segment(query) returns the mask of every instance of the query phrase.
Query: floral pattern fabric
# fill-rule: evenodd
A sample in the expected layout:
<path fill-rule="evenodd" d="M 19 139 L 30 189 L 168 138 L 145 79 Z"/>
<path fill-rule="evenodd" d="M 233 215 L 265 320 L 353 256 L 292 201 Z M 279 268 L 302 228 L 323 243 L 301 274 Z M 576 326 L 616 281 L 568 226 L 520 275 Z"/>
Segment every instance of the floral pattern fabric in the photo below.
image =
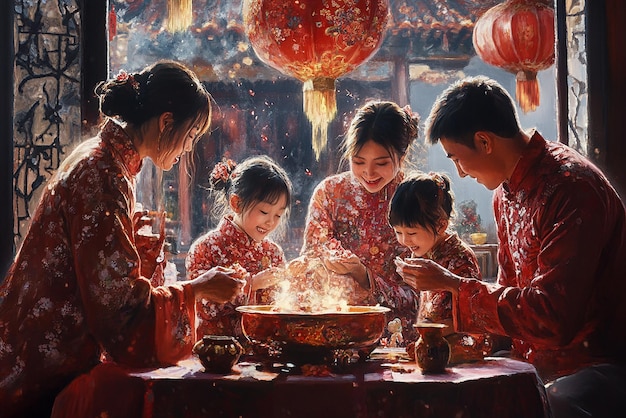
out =
<path fill-rule="evenodd" d="M 481 274 L 476 256 L 468 245 L 460 239 L 456 233 L 452 233 L 430 250 L 424 257 L 434 261 L 451 272 L 462 277 L 481 279 Z M 418 322 L 447 322 L 453 318 L 452 313 L 452 293 L 443 291 L 420 291 L 419 297 Z"/>
<path fill-rule="evenodd" d="M 247 234 L 234 224 L 232 216 L 228 215 L 221 220 L 217 228 L 207 233 L 196 240 L 190 248 L 186 260 L 186 267 L 190 280 L 216 266 L 231 267 L 247 278 L 271 267 L 284 267 L 286 261 L 282 248 L 271 240 L 267 238 L 259 242 L 252 240 Z M 241 314 L 234 309 L 238 306 L 248 304 L 247 295 L 241 294 L 235 301 L 218 304 L 203 299 L 197 302 L 198 325 L 196 333 L 199 340 L 205 335 L 228 335 L 235 336 L 244 341 L 241 326 Z M 271 304 L 271 289 L 261 289 L 254 296 L 253 303 L 262 304 Z"/>
<path fill-rule="evenodd" d="M 576 152 L 562 144 L 544 140 L 536 131 L 508 182 L 504 183 L 494 192 L 494 207 L 500 245 L 498 252 L 499 270 L 497 284 L 484 284 L 471 280 L 464 280 L 460 287 L 458 323 L 463 331 L 484 330 L 512 337 L 515 354 L 535 365 L 543 378 L 547 379 L 566 374 L 586 365 L 602 362 L 623 362 L 626 349 L 626 304 L 624 300 L 626 293 L 626 219 L 624 206 L 615 191 L 601 172 Z"/>
<path fill-rule="evenodd" d="M 417 319 L 418 323 L 427 322 L 444 323 L 450 326 L 443 332 L 451 347 L 451 362 L 455 363 L 480 359 L 486 354 L 490 354 L 494 344 L 492 336 L 482 333 L 473 335 L 465 333 L 454 333 L 453 297 L 451 292 L 443 291 L 419 291 L 419 305 Z M 451 272 L 461 277 L 481 279 L 481 274 L 476 256 L 469 246 L 455 233 L 452 233 L 423 256 L 434 261 Z"/>
<path fill-rule="evenodd" d="M 378 303 L 391 309 L 387 316 L 389 320 L 399 317 L 402 321 L 404 331 L 409 337 L 414 334 L 412 325 L 415 321 L 418 301 L 416 293 L 401 278 L 396 272 L 394 258 L 406 251 L 396 240 L 394 231 L 388 223 L 387 214 L 390 200 L 402 178 L 402 173 L 378 193 L 370 193 L 363 188 L 350 171 L 325 178 L 314 190 L 309 206 L 304 236 L 304 243 L 301 253 L 321 256 L 327 252 L 329 246 L 334 248 L 339 244 L 342 250 L 348 250 L 355 254 L 367 268 L 370 280 L 372 303 Z"/>
<path fill-rule="evenodd" d="M 142 262 L 135 243 L 135 228 L 133 224 L 135 177 L 141 166 L 141 160 L 130 139 L 116 122 L 108 121 L 98 136 L 85 142 L 69 156 L 46 188 L 31 222 L 30 228 L 0 289 L 0 402 L 5 412 L 25 407 L 54 395 L 75 377 L 96 365 L 104 354 L 120 363 L 135 366 L 170 365 L 190 354 L 194 338 L 194 296 L 190 287 L 178 285 L 155 287 L 141 275 Z"/>

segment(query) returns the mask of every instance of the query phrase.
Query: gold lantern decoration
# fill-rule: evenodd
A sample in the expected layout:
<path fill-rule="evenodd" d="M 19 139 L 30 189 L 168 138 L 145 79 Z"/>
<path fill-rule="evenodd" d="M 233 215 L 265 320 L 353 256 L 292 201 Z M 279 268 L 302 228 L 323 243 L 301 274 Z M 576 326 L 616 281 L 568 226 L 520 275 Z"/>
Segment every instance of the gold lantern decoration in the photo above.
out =
<path fill-rule="evenodd" d="M 166 29 L 170 32 L 178 32 L 187 30 L 191 26 L 193 19 L 193 11 L 192 0 L 167 0 L 167 12 Z"/>

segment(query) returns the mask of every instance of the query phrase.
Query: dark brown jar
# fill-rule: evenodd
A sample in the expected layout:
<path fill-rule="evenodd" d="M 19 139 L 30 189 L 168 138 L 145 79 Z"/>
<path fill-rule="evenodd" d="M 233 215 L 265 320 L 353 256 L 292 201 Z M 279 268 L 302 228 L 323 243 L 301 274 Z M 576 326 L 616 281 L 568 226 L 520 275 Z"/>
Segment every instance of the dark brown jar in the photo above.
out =
<path fill-rule="evenodd" d="M 445 324 L 433 323 L 420 323 L 414 325 L 419 334 L 419 338 L 415 344 L 415 358 L 418 366 L 424 374 L 444 373 L 449 360 L 451 351 L 449 344 L 443 335 L 443 330 L 446 326 Z"/>
<path fill-rule="evenodd" d="M 205 335 L 202 339 L 196 342 L 192 350 L 193 353 L 197 355 L 205 369 L 206 372 L 221 374 L 225 374 L 230 373 L 232 366 L 236 364 L 240 357 L 243 351 L 242 347 L 235 337 L 229 336 Z"/>

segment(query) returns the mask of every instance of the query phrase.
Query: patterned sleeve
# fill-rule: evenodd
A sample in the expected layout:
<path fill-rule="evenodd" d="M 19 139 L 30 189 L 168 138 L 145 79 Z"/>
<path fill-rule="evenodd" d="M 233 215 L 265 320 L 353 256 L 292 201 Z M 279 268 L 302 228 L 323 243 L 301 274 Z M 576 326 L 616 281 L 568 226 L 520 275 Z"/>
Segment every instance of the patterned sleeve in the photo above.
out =
<path fill-rule="evenodd" d="M 271 265 L 273 267 L 284 267 L 287 261 L 282 247 L 277 244 L 272 243 L 270 251 Z"/>
<path fill-rule="evenodd" d="M 451 272 L 461 277 L 470 278 L 481 279 L 482 276 L 476 255 L 470 248 L 466 251 L 459 251 L 458 257 L 451 259 L 448 268 Z"/>
<path fill-rule="evenodd" d="M 323 248 L 334 235 L 332 218 L 331 216 L 334 204 L 327 194 L 325 188 L 326 182 L 323 181 L 315 188 L 309 205 L 304 234 L 303 247 L 300 254 L 310 254 L 319 255 L 319 251 Z"/>
<path fill-rule="evenodd" d="M 211 233 L 207 233 L 195 241 L 190 248 L 185 261 L 187 275 L 187 279 L 191 280 L 196 278 L 203 273 L 220 264 L 218 259 L 217 250 L 211 252 Z"/>
<path fill-rule="evenodd" d="M 616 218 L 606 205 L 604 197 L 589 182 L 579 181 L 568 185 L 563 185 L 551 194 L 545 205 L 533 212 L 533 224 L 537 227 L 535 239 L 540 240 L 540 246 L 536 255 L 537 265 L 536 270 L 516 279 L 500 274 L 497 285 L 483 285 L 479 282 L 463 280 L 460 287 L 459 303 L 461 324 L 464 330 L 486 330 L 537 344 L 560 345 L 571 339 L 584 321 L 585 310 L 580 306 L 587 306 L 594 290 L 597 269 L 602 256 L 603 244 L 612 233 L 613 225 L 608 220 Z M 522 235 L 521 239 L 529 241 L 531 237 Z M 522 248 L 523 241 L 516 246 Z"/>
<path fill-rule="evenodd" d="M 109 173 L 101 173 L 94 169 L 88 170 L 76 181 L 71 192 L 69 208 L 76 213 L 68 214 L 71 241 L 73 246 L 77 279 L 82 297 L 88 326 L 97 340 L 117 362 L 133 365 L 171 364 L 187 355 L 193 342 L 191 332 L 194 320 L 194 300 L 190 288 L 182 286 L 173 286 L 166 288 L 153 288 L 149 281 L 140 275 L 140 258 L 134 243 L 132 219 L 130 215 L 132 188 L 125 176 L 113 176 Z"/>

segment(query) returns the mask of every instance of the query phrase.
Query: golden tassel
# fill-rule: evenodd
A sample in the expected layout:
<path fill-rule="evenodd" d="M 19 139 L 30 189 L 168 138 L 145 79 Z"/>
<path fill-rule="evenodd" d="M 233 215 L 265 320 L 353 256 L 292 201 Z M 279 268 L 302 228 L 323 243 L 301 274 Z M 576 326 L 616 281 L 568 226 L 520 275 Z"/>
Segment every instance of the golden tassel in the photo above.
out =
<path fill-rule="evenodd" d="M 193 19 L 193 15 L 192 0 L 167 0 L 167 16 L 166 29 L 170 32 L 178 32 L 187 30 L 191 26 Z"/>
<path fill-rule="evenodd" d="M 303 84 L 303 107 L 304 111 L 312 125 L 312 145 L 317 162 L 319 160 L 322 150 L 326 147 L 327 139 L 328 126 L 335 116 L 337 111 L 337 107 L 335 89 L 335 79 L 331 78 L 323 78 L 321 77 L 308 80 Z"/>
<path fill-rule="evenodd" d="M 519 71 L 516 76 L 516 98 L 523 112 L 527 113 L 530 111 L 535 111 L 540 102 L 540 95 L 539 84 L 535 72 L 525 71 Z"/>

